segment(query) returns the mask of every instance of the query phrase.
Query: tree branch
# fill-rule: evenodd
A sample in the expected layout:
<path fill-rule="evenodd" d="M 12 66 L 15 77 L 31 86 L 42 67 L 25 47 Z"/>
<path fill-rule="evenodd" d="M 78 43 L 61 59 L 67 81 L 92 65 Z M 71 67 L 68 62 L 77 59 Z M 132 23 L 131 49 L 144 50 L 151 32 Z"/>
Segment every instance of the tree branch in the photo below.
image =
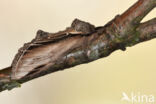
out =
<path fill-rule="evenodd" d="M 140 34 L 140 40 L 142 41 L 146 40 L 144 41 L 152 39 L 156 37 L 156 18 L 154 18 L 144 23 L 140 24 L 140 25 L 137 29 L 137 30 Z"/>
<path fill-rule="evenodd" d="M 35 78 L 40 77 L 47 74 L 61 70 L 81 64 L 87 63 L 109 55 L 116 50 L 120 49 L 124 51 L 126 50 L 126 47 L 133 46 L 138 43 L 152 39 L 156 38 L 156 18 L 155 18 L 144 23 L 140 23 L 143 18 L 156 6 L 156 0 L 139 0 L 130 8 L 124 13 L 120 16 L 116 16 L 114 19 L 104 26 L 100 27 L 95 27 L 89 23 L 82 21 L 77 19 L 73 21 L 72 25 L 64 31 L 59 32 L 54 34 L 55 33 L 49 33 L 39 30 L 35 39 L 30 42 L 26 44 L 21 48 L 19 50 L 11 66 L 0 71 L 0 91 L 17 87 L 21 84 L 31 80 Z"/>

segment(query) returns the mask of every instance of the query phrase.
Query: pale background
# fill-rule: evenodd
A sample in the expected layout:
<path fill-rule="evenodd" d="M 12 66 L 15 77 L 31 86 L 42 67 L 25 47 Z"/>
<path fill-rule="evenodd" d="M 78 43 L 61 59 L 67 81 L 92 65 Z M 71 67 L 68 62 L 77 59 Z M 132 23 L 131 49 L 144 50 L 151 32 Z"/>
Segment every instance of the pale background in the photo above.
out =
<path fill-rule="evenodd" d="M 15 89 L 11 91 L 5 91 L 0 94 L 0 104 L 128 104 L 130 103 L 120 101 L 123 91 L 129 94 L 132 92 L 150 95 L 152 94 L 156 97 L 156 39 L 148 41 L 127 49 L 125 52 L 119 51 L 115 52 L 106 58 L 100 59 L 94 62 L 88 64 L 82 65 L 62 71 L 47 75 L 41 78 L 36 79 L 27 83 L 23 84 L 21 88 Z M 62 30 L 69 26 L 74 18 L 78 18 L 92 23 L 98 26 L 103 25 L 113 18 L 115 15 L 123 13 L 129 7 L 138 0 L 0 0 L 0 65 L 0 69 L 6 67 L 10 65 L 19 47 L 23 46 L 23 43 L 28 42 L 33 38 L 34 38 L 37 30 L 42 29 L 49 32 L 57 32 L 58 30 Z M 144 20 L 144 21 L 156 16 L 156 10 L 153 10 Z"/>

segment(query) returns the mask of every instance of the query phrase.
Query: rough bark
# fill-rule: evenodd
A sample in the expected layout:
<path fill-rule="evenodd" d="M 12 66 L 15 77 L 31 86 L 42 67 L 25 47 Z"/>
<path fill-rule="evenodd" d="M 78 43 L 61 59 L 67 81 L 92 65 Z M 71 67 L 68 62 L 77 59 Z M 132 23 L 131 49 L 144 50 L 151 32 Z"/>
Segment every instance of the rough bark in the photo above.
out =
<path fill-rule="evenodd" d="M 143 23 L 141 21 L 156 5 L 156 0 L 139 0 L 122 15 L 118 15 L 111 21 L 105 25 L 100 27 L 95 27 L 89 23 L 81 21 L 77 19 L 73 22 L 71 26 L 65 30 L 57 33 L 49 33 L 39 30 L 35 39 L 34 39 L 29 43 L 25 44 L 22 48 L 20 48 L 18 53 L 15 58 L 11 66 L 0 71 L 0 92 L 7 89 L 9 90 L 19 86 L 23 83 L 50 73 L 65 69 L 73 66 L 90 62 L 109 55 L 116 50 L 120 49 L 124 51 L 126 50 L 126 47 L 134 46 L 136 44 L 152 39 L 156 38 L 156 17 L 150 20 Z"/>

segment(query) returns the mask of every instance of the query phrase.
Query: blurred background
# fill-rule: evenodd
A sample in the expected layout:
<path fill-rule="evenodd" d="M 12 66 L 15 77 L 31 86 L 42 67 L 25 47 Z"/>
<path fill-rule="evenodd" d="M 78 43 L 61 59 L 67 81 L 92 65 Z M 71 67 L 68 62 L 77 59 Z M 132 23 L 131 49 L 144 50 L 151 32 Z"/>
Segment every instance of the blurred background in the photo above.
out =
<path fill-rule="evenodd" d="M 21 88 L 17 88 L 10 91 L 5 91 L 0 93 L 0 104 L 132 104 L 125 101 L 121 101 L 123 91 L 130 95 L 132 91 L 137 94 L 139 91 L 141 94 L 152 95 L 156 96 L 156 56 L 156 41 L 155 39 L 137 45 L 133 47 L 128 48 L 125 52 L 120 51 L 116 51 L 106 58 L 100 59 L 91 63 L 77 66 L 63 71 L 56 72 L 23 84 Z M 50 32 L 56 32 L 60 30 L 64 30 L 66 27 L 70 26 L 71 22 L 76 18 L 89 22 L 97 26 L 100 26 L 105 24 L 117 15 L 122 13 L 138 0 L 0 0 L 0 58 L 0 69 L 1 69 L 10 65 L 17 51 L 23 44 L 32 40 L 35 36 L 37 30 L 40 29 Z M 156 10 L 153 10 L 143 21 L 148 20 L 156 16 Z"/>

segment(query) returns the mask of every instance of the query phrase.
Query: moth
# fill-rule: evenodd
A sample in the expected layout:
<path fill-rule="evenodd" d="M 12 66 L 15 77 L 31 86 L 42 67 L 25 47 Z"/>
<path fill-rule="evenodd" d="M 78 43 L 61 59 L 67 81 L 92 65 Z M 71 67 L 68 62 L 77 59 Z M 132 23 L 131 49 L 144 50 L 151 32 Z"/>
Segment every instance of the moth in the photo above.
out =
<path fill-rule="evenodd" d="M 90 23 L 82 21 L 78 19 L 75 19 L 72 23 L 70 27 L 68 27 L 65 31 L 61 31 L 57 33 L 51 33 L 45 32 L 41 30 L 39 30 L 37 31 L 35 39 L 34 38 L 31 42 L 24 44 L 24 46 L 19 49 L 18 52 L 15 57 L 13 61 L 11 67 L 12 65 L 12 69 L 11 78 L 13 80 L 17 80 L 22 78 L 26 76 L 32 72 L 37 72 L 42 67 L 44 67 L 54 59 L 57 57 L 54 54 L 52 57 L 52 52 L 51 50 L 55 51 L 55 49 L 53 48 L 57 47 L 53 45 L 53 47 L 48 45 L 56 42 L 61 39 L 63 39 L 66 37 L 76 35 L 87 35 L 92 33 L 95 32 L 95 26 L 90 24 Z M 46 48 L 46 49 L 44 48 L 45 46 Z M 36 51 L 31 51 L 34 50 Z"/>

